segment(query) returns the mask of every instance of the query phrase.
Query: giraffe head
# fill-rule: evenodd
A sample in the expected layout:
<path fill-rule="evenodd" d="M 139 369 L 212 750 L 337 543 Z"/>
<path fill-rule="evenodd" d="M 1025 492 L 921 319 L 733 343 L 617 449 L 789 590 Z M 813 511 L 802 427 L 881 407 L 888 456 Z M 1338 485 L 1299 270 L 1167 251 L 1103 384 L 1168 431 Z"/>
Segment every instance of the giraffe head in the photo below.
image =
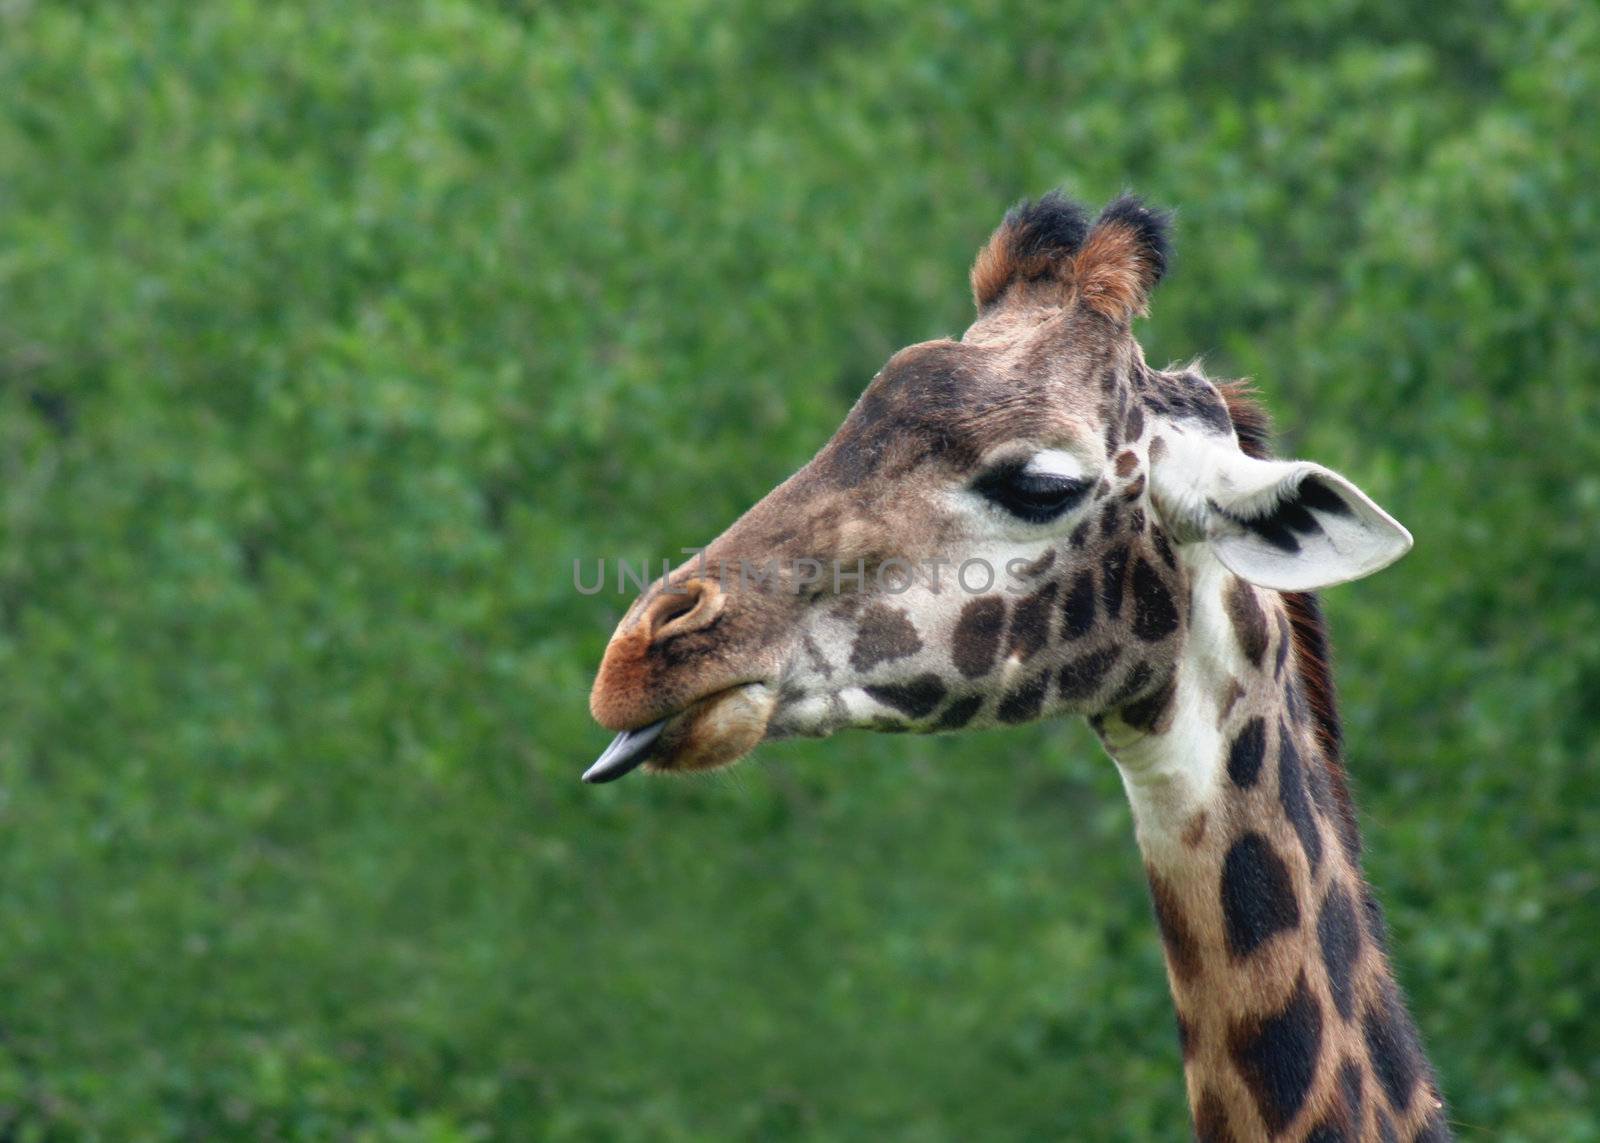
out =
<path fill-rule="evenodd" d="M 1056 194 L 1012 209 L 978 256 L 970 275 L 978 316 L 960 340 L 937 340 L 906 348 L 890 358 L 822 451 L 705 548 L 645 591 L 624 616 L 605 653 L 590 699 L 595 719 L 621 734 L 585 778 L 607 781 L 644 762 L 659 770 L 702 769 L 730 763 L 767 738 L 827 735 L 846 727 L 926 732 L 1021 723 L 1058 714 L 1117 715 L 1137 729 L 1160 723 L 1186 641 L 1190 567 L 1212 557 L 1246 582 L 1301 591 L 1366 575 L 1404 554 L 1410 535 L 1347 480 L 1315 463 L 1248 457 L 1239 445 L 1248 406 L 1192 369 L 1163 372 L 1148 368 L 1130 329 L 1167 265 L 1167 219 L 1131 197 L 1116 200 L 1095 218 Z"/>

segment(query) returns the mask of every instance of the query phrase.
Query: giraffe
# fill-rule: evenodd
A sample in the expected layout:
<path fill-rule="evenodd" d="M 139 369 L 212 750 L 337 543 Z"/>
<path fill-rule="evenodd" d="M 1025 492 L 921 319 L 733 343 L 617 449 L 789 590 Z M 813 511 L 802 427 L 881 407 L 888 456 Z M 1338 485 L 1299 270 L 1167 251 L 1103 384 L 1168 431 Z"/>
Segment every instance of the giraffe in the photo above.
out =
<path fill-rule="evenodd" d="M 1273 459 L 1266 417 L 1243 383 L 1210 381 L 1196 364 L 1158 371 L 1147 364 L 1131 329 L 1168 266 L 1168 216 L 1127 195 L 1095 215 L 1056 192 L 1012 208 L 978 255 L 969 275 L 978 313 L 963 336 L 906 347 L 887 362 L 819 453 L 696 555 L 644 590 L 607 644 L 590 699 L 594 718 L 618 737 L 583 778 L 607 782 L 637 767 L 681 772 L 729 765 L 764 740 L 857 728 L 928 733 L 1013 725 L 1065 714 L 1086 716 L 1117 768 L 1129 799 L 1173 999 L 1194 1130 L 1198 1140 L 1441 1140 L 1451 1137 L 1437 1083 L 1388 963 L 1383 915 L 1361 872 L 1361 843 L 1346 779 L 1325 630 L 1314 591 L 1378 571 L 1410 549 L 1410 534 L 1345 477 L 1310 461 Z"/>

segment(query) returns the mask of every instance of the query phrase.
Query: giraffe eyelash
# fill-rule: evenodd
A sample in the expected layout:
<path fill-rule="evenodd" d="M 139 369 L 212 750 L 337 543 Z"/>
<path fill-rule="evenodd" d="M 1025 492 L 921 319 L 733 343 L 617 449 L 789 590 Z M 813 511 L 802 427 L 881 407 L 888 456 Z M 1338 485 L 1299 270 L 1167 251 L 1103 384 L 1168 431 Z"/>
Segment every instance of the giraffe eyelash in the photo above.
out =
<path fill-rule="evenodd" d="M 1055 473 L 1031 471 L 1025 463 L 1009 463 L 987 471 L 972 486 L 974 491 L 1015 517 L 1031 523 L 1042 524 L 1055 520 L 1081 501 L 1091 486 L 1091 481 Z"/>

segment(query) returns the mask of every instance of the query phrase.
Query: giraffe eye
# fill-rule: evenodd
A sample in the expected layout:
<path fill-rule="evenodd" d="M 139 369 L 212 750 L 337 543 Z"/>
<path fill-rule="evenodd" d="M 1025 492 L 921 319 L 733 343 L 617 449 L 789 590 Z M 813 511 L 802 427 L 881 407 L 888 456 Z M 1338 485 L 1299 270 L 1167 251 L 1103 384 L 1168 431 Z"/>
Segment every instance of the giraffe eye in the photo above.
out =
<path fill-rule="evenodd" d="M 978 478 L 973 487 L 979 494 L 1018 518 L 1033 523 L 1047 523 L 1057 518 L 1083 499 L 1090 487 L 1090 481 L 1058 473 L 1034 471 L 1022 464 L 1009 464 L 991 470 Z"/>

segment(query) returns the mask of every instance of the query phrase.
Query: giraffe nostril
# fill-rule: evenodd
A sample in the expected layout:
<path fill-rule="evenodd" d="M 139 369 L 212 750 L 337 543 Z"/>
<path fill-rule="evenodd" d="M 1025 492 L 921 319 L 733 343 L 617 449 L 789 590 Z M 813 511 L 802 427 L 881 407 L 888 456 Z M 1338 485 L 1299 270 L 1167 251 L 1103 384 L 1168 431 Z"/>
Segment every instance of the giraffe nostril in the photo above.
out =
<path fill-rule="evenodd" d="M 656 638 L 699 628 L 710 622 L 720 609 L 721 594 L 714 584 L 691 580 L 677 586 L 669 592 L 663 592 L 651 610 L 649 620 L 652 637 Z"/>

